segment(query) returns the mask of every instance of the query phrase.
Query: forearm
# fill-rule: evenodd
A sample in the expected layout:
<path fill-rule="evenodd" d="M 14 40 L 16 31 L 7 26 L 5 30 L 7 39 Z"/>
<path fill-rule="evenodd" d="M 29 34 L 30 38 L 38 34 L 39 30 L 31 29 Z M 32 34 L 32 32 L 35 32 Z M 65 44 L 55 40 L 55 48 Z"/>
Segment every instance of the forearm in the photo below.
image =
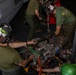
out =
<path fill-rule="evenodd" d="M 7 43 L 2 44 L 1 42 L 0 45 L 1 46 L 7 46 Z"/>
<path fill-rule="evenodd" d="M 54 67 L 56 68 L 52 68 L 42 69 L 42 72 L 60 72 L 60 68 L 58 67 Z M 38 71 L 40 71 L 40 68 L 35 69 Z"/>
<path fill-rule="evenodd" d="M 18 48 L 24 46 L 26 46 L 26 42 L 15 42 L 13 43 L 9 43 L 9 47 L 10 46 L 13 48 Z"/>
<path fill-rule="evenodd" d="M 20 63 L 19 66 L 23 66 L 22 67 L 26 66 L 29 61 L 30 63 L 30 59 L 26 59 L 28 60 L 22 60 L 24 61 Z"/>
<path fill-rule="evenodd" d="M 17 48 L 25 46 L 25 48 L 28 44 L 29 45 L 34 43 L 31 41 L 27 41 L 29 42 L 17 42 L 9 43 L 9 45 L 13 48 Z"/>
<path fill-rule="evenodd" d="M 25 60 L 22 61 L 19 65 L 23 67 L 32 60 L 33 60 L 33 55 L 29 56 L 29 58 Z"/>
<path fill-rule="evenodd" d="M 60 71 L 59 67 L 55 67 L 55 68 L 46 69 L 42 69 L 42 72 L 60 72 Z"/>
<path fill-rule="evenodd" d="M 61 29 L 61 24 L 60 26 L 56 26 L 55 36 L 56 35 L 58 35 L 59 34 Z"/>
<path fill-rule="evenodd" d="M 42 69 L 42 72 L 57 72 L 53 69 Z"/>
<path fill-rule="evenodd" d="M 35 10 L 35 15 L 39 18 L 40 18 L 39 11 L 37 10 Z"/>
<path fill-rule="evenodd" d="M 26 42 L 14 42 L 10 43 L 12 42 L 3 44 L 0 43 L 1 46 L 7 46 L 8 45 L 13 48 L 17 48 L 25 46 L 26 47 L 28 45 L 37 43 L 33 40 Z"/>
<path fill-rule="evenodd" d="M 6 43 L 2 44 L 0 43 L 1 46 L 7 46 L 8 45 L 13 48 L 18 48 L 24 46 L 26 46 L 26 42 L 15 42 L 11 43 L 8 43 L 10 44 Z"/>

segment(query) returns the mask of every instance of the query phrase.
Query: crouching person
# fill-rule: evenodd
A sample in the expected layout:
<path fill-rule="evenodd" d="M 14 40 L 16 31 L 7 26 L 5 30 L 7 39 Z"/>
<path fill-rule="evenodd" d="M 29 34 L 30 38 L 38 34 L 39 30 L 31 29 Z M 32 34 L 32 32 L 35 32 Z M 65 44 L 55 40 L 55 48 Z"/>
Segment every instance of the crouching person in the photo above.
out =
<path fill-rule="evenodd" d="M 5 42 L 5 44 L 2 43 L 6 40 L 6 38 L 9 34 L 11 30 L 11 27 L 7 24 L 0 24 L 0 69 L 2 73 L 2 75 L 26 75 L 26 73 L 23 67 L 30 61 L 34 58 L 33 57 L 31 54 L 31 57 L 30 55 L 28 59 L 24 60 L 20 57 L 19 53 L 13 48 L 16 47 L 14 48 L 24 46 L 26 45 L 26 42 L 20 43 L 12 43 L 14 44 L 11 43 L 10 45 L 10 42 L 8 46 Z M 27 43 L 31 44 L 34 42 L 29 42 Z"/>

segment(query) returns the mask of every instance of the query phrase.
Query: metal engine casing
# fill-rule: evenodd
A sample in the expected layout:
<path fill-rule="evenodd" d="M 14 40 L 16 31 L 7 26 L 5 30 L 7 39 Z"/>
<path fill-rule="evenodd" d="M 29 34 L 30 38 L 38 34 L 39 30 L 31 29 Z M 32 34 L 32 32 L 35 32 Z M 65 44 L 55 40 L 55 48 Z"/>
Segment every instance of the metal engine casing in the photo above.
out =
<path fill-rule="evenodd" d="M 33 55 L 34 55 L 33 61 L 30 63 L 31 66 L 38 67 L 38 57 L 40 57 L 41 66 L 44 68 L 47 64 L 48 63 L 49 63 L 51 59 L 55 56 L 55 54 L 59 53 L 59 51 L 61 51 L 64 46 L 65 45 L 67 41 L 65 37 L 60 35 L 61 36 L 54 36 L 51 38 L 46 38 L 45 40 L 37 39 L 34 40 L 39 41 L 41 42 L 38 42 L 36 46 L 35 47 L 31 46 L 27 48 L 29 49 L 26 49 L 26 51 L 22 53 L 23 57 L 25 56 L 25 60 L 28 56 Z"/>
<path fill-rule="evenodd" d="M 34 54 L 33 63 L 30 64 L 33 66 L 38 67 L 38 56 L 39 54 L 41 64 L 43 68 L 46 64 L 46 62 L 50 62 L 48 61 L 52 59 L 51 58 L 55 55 L 54 53 L 56 52 L 52 51 L 51 52 L 51 47 L 47 40 L 43 40 L 45 41 L 40 42 L 34 50 L 37 54 Z"/>

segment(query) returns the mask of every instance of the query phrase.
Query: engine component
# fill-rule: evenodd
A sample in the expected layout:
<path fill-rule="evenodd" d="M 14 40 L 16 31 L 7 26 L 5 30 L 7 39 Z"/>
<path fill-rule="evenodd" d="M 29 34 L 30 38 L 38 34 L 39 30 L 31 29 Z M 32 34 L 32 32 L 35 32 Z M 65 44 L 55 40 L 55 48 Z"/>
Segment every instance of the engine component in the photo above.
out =
<path fill-rule="evenodd" d="M 39 63 L 40 62 L 41 62 L 41 66 L 44 68 L 46 64 L 50 62 L 51 60 L 55 55 L 55 54 L 59 53 L 59 50 L 60 52 L 66 43 L 66 38 L 64 36 L 58 35 L 60 36 L 53 36 L 52 38 L 48 38 L 48 36 L 45 40 L 45 37 L 42 41 L 42 39 L 35 39 L 38 43 L 34 46 L 28 46 L 28 49 L 24 52 L 23 53 L 21 49 L 21 51 L 23 56 L 25 55 L 25 58 L 29 58 L 27 57 L 32 54 L 33 55 L 34 55 L 33 61 L 30 63 L 31 66 L 38 67 L 38 59 L 39 57 L 40 59 Z"/>

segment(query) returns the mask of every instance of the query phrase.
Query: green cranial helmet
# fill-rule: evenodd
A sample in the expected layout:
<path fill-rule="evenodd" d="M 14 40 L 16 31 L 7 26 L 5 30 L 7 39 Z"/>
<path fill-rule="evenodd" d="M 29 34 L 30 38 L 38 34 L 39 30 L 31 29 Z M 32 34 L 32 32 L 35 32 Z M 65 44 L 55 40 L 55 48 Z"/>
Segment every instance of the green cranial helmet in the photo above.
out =
<path fill-rule="evenodd" d="M 0 23 L 0 36 L 6 37 L 7 36 L 8 36 L 11 30 L 11 29 L 10 25 L 9 25 L 5 23 Z"/>
<path fill-rule="evenodd" d="M 64 64 L 61 68 L 61 74 L 64 75 L 76 75 L 76 64 Z"/>

